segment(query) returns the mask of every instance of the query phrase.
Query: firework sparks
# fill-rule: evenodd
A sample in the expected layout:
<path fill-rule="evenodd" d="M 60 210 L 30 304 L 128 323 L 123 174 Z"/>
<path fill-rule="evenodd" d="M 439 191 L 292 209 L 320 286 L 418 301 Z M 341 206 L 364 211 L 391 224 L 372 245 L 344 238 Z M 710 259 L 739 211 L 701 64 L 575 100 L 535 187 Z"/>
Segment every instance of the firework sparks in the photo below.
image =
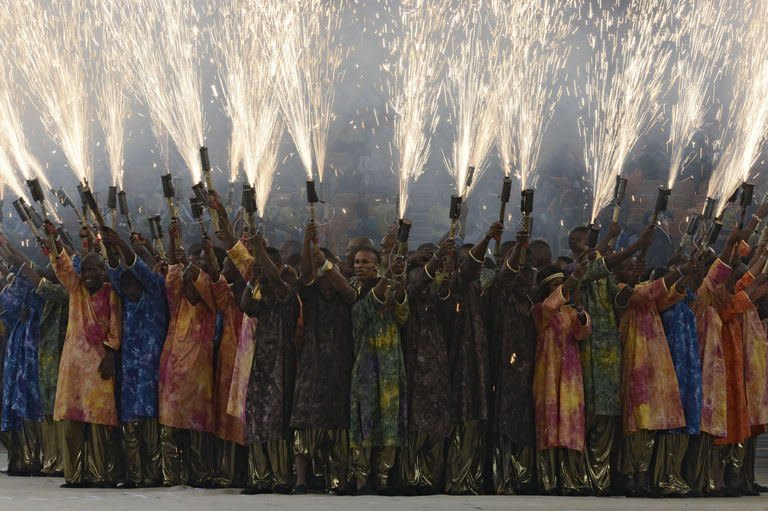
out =
<path fill-rule="evenodd" d="M 624 162 L 640 138 L 654 126 L 661 114 L 660 96 L 665 92 L 666 75 L 672 52 L 666 44 L 670 0 L 631 0 L 626 7 L 620 0 L 607 0 L 598 4 L 597 12 L 590 11 L 587 19 L 594 20 L 594 29 L 588 36 L 588 44 L 591 54 L 584 68 L 585 84 L 580 90 L 582 113 L 579 119 L 579 130 L 584 142 L 584 162 L 591 179 L 593 199 L 590 219 L 594 220 L 611 199 L 615 176 L 621 173 Z"/>
<path fill-rule="evenodd" d="M 763 54 L 768 43 L 768 4 L 761 1 L 747 1 L 745 5 L 743 22 L 747 29 L 743 39 L 741 56 L 736 65 L 733 98 L 729 114 L 730 120 L 723 136 L 726 147 L 714 170 L 709 182 L 708 196 L 719 197 L 717 212 L 721 213 L 725 206 L 727 200 L 741 184 L 749 179 L 752 168 L 759 157 L 768 132 L 768 61 Z"/>
<path fill-rule="evenodd" d="M 156 134 L 167 132 L 188 169 L 193 183 L 200 181 L 202 171 L 199 159 L 199 148 L 204 145 L 205 122 L 202 104 L 202 86 L 200 70 L 200 41 L 199 14 L 193 2 L 186 0 L 131 0 L 126 3 L 126 13 L 124 34 L 127 46 L 131 53 L 130 62 L 132 66 L 134 87 L 149 108 Z"/>
<path fill-rule="evenodd" d="M 509 176 L 514 172 L 520 180 L 522 189 L 535 187 L 537 177 L 536 168 L 540 156 L 543 135 L 552 118 L 563 89 L 558 80 L 570 53 L 570 46 L 566 44 L 566 39 L 573 31 L 571 20 L 568 16 L 570 4 L 562 0 L 523 0 L 511 3 L 502 0 L 494 0 L 492 6 L 507 44 L 503 54 L 503 75 L 507 82 L 502 88 L 504 95 L 501 100 L 501 126 L 498 136 L 498 146 L 505 175 Z"/>
<path fill-rule="evenodd" d="M 14 17 L 18 22 L 13 46 L 19 68 L 28 84 L 31 98 L 41 114 L 45 128 L 62 149 L 72 170 L 80 181 L 85 179 L 92 180 L 92 169 L 89 156 L 89 98 L 87 84 L 86 62 L 89 57 L 89 46 L 91 26 L 91 14 L 84 0 L 63 0 L 53 3 L 47 8 L 37 0 L 21 0 L 13 3 Z"/>
<path fill-rule="evenodd" d="M 697 130 L 703 125 L 705 116 L 713 102 L 714 88 L 730 49 L 732 40 L 729 36 L 730 25 L 727 21 L 727 6 L 716 0 L 695 0 L 688 2 L 681 2 L 675 16 L 677 28 L 674 39 L 677 47 L 677 58 L 673 64 L 673 72 L 676 82 L 677 99 L 672 108 L 669 140 L 670 162 L 668 188 L 673 188 L 678 175 L 687 162 L 686 153 L 689 144 Z"/>
<path fill-rule="evenodd" d="M 107 157 L 112 177 L 112 184 L 124 190 L 124 157 L 125 123 L 129 113 L 130 104 L 126 93 L 123 72 L 128 66 L 122 61 L 126 54 L 116 42 L 119 27 L 118 14 L 111 3 L 105 2 L 97 6 L 98 28 L 100 32 L 99 44 L 101 58 L 97 60 L 98 70 L 96 81 L 96 89 L 97 103 L 96 113 L 104 132 Z"/>
<path fill-rule="evenodd" d="M 233 160 L 240 158 L 248 181 L 255 188 L 257 207 L 264 214 L 277 164 L 279 146 L 283 133 L 283 127 L 279 117 L 279 105 L 276 100 L 275 83 L 278 67 L 274 59 L 278 55 L 263 43 L 263 38 L 273 20 L 268 13 L 249 0 L 231 0 L 222 12 L 222 17 L 214 37 L 214 44 L 221 56 L 222 67 L 220 74 L 224 92 L 225 108 L 232 121 L 233 131 L 230 153 Z"/>
<path fill-rule="evenodd" d="M 274 34 L 272 50 L 278 57 L 279 66 L 278 79 L 278 96 L 288 130 L 294 142 L 300 159 L 309 179 L 313 177 L 313 155 L 319 181 L 323 181 L 328 133 L 333 116 L 333 106 L 335 95 L 335 87 L 344 53 L 338 44 L 337 37 L 345 2 L 341 0 L 286 0 L 270 6 L 273 10 Z"/>
<path fill-rule="evenodd" d="M 390 72 L 391 80 L 389 84 L 390 105 L 395 115 L 394 124 L 394 143 L 398 157 L 397 163 L 399 190 L 399 217 L 404 219 L 407 206 L 409 185 L 421 176 L 429 158 L 431 147 L 430 141 L 437 127 L 438 117 L 437 112 L 444 61 L 443 56 L 447 43 L 447 36 L 443 26 L 448 10 L 448 2 L 437 2 L 422 0 L 401 3 L 399 19 L 401 25 L 399 34 L 392 44 L 390 50 L 391 61 L 385 65 L 385 70 Z"/>
<path fill-rule="evenodd" d="M 447 75 L 447 99 L 452 111 L 452 122 L 454 129 L 454 137 L 450 162 L 446 159 L 446 167 L 454 179 L 458 194 L 468 196 L 471 190 L 466 187 L 466 179 L 469 165 L 475 167 L 474 182 L 478 181 L 486 166 L 486 160 L 497 134 L 499 110 L 500 88 L 493 85 L 501 82 L 498 58 L 499 47 L 498 24 L 490 23 L 480 1 L 474 1 L 460 7 L 456 14 L 459 25 L 457 48 L 448 64 Z"/>

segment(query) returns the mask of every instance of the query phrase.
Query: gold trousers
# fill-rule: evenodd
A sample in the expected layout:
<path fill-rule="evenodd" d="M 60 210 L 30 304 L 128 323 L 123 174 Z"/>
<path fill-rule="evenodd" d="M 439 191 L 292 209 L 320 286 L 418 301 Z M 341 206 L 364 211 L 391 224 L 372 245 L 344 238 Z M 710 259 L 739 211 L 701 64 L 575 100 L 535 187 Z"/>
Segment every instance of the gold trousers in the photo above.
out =
<path fill-rule="evenodd" d="M 454 425 L 449 440 L 446 458 L 445 479 L 446 479 L 445 490 L 447 494 L 482 494 L 484 479 L 483 475 L 486 439 L 485 424 L 479 421 L 470 421 Z"/>
<path fill-rule="evenodd" d="M 731 489 L 736 489 L 742 487 L 742 470 L 744 463 L 746 451 L 744 442 L 736 444 L 720 445 L 720 465 L 718 469 L 722 475 L 722 479 L 725 487 Z"/>
<path fill-rule="evenodd" d="M 188 430 L 164 426 L 160 426 L 161 455 L 161 471 L 164 486 L 172 486 L 184 484 L 189 484 L 195 486 L 201 486 L 209 482 L 211 471 L 211 438 L 209 433 Z"/>
<path fill-rule="evenodd" d="M 408 434 L 406 444 L 401 448 L 399 457 L 400 479 L 407 488 L 430 492 L 436 492 L 441 491 L 445 458 L 445 438 L 434 436 L 424 432 L 413 432 Z"/>
<path fill-rule="evenodd" d="M 8 475 L 28 475 L 40 473 L 42 467 L 41 460 L 40 435 L 40 425 L 36 422 L 24 420 L 20 431 L 14 431 L 9 434 L 10 439 L 8 449 Z"/>
<path fill-rule="evenodd" d="M 611 488 L 611 460 L 619 417 L 600 415 L 594 415 L 587 420 L 586 431 L 585 455 L 587 472 L 592 492 L 598 496 L 606 494 Z"/>
<path fill-rule="evenodd" d="M 744 447 L 745 451 L 742 469 L 742 480 L 744 488 L 750 491 L 754 490 L 755 478 L 756 445 L 756 437 L 753 436 L 744 441 Z"/>
<path fill-rule="evenodd" d="M 507 435 L 497 435 L 494 441 L 491 465 L 495 492 L 499 495 L 506 495 L 520 493 L 529 493 L 536 489 L 536 458 L 534 446 L 521 446 L 512 441 Z"/>
<path fill-rule="evenodd" d="M 42 468 L 41 473 L 52 476 L 60 476 L 63 472 L 63 448 L 64 442 L 63 433 L 64 429 L 61 421 L 53 421 L 52 416 L 47 416 L 40 425 L 41 435 Z"/>
<path fill-rule="evenodd" d="M 63 444 L 63 454 L 64 476 L 67 483 L 80 483 L 87 482 L 95 484 L 105 484 L 117 482 L 120 477 L 119 470 L 120 466 L 119 459 L 120 455 L 117 443 L 112 439 L 113 428 L 103 425 L 71 421 L 61 421 Z"/>
<path fill-rule="evenodd" d="M 539 489 L 546 494 L 555 494 L 558 490 L 565 495 L 589 494 L 590 489 L 587 471 L 586 457 L 583 452 L 562 448 L 552 448 L 536 452 L 536 460 Z"/>
<path fill-rule="evenodd" d="M 651 487 L 662 496 L 677 496 L 686 494 L 691 490 L 682 473 L 682 466 L 688 446 L 689 438 L 688 434 L 665 432 L 660 432 L 656 434 L 654 462 L 650 477 Z"/>
<path fill-rule="evenodd" d="M 716 486 L 712 460 L 713 455 L 712 450 L 713 447 L 712 442 L 713 437 L 706 433 L 702 432 L 698 435 L 689 437 L 688 445 L 683 462 L 683 475 L 686 482 L 689 486 L 692 493 L 699 495 L 716 491 Z"/>
<path fill-rule="evenodd" d="M 295 430 L 293 436 L 293 456 L 302 456 L 310 459 L 314 476 L 322 478 L 325 482 L 325 487 L 330 490 L 334 490 L 344 487 L 349 480 L 350 466 L 350 454 L 348 429 L 329 429 L 308 428 L 301 430 Z"/>
<path fill-rule="evenodd" d="M 122 423 L 122 441 L 125 460 L 125 480 L 139 486 L 156 486 L 162 483 L 160 428 L 157 418 Z"/>
<path fill-rule="evenodd" d="M 652 457 L 655 437 L 655 432 L 647 430 L 641 430 L 635 433 L 625 435 L 623 440 L 620 471 L 625 475 L 629 476 L 649 471 Z"/>
<path fill-rule="evenodd" d="M 243 487 L 246 483 L 246 471 L 245 464 L 247 460 L 247 448 L 236 443 L 218 438 L 212 438 L 214 463 L 212 479 L 213 484 L 217 487 Z"/>
<path fill-rule="evenodd" d="M 288 440 L 278 439 L 263 443 L 254 443 L 249 446 L 248 457 L 248 476 L 247 487 L 265 491 L 280 491 L 292 487 L 292 449 Z"/>
<path fill-rule="evenodd" d="M 359 485 L 367 482 L 373 477 L 376 489 L 383 490 L 387 488 L 389 481 L 390 475 L 396 459 L 397 447 L 393 446 L 364 448 L 351 447 L 351 456 L 352 474 Z"/>

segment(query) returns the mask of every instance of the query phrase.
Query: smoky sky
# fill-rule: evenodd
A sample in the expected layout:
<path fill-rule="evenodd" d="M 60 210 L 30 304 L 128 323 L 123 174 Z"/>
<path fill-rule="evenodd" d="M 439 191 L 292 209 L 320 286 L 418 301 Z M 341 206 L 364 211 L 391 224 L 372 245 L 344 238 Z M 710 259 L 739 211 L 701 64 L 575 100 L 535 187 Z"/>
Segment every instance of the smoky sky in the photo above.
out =
<path fill-rule="evenodd" d="M 361 0 L 348 2 L 339 40 L 349 51 L 336 92 L 335 119 L 330 129 L 325 186 L 320 190 L 330 207 L 340 210 L 365 202 L 367 210 L 391 221 L 396 219 L 397 186 L 391 147 L 393 121 L 387 110 L 386 76 L 380 69 L 388 54 L 382 43 L 382 33 L 391 25 L 394 0 Z M 567 228 L 588 222 L 590 195 L 583 160 L 583 143 L 577 130 L 578 104 L 573 89 L 577 69 L 588 55 L 584 36 L 589 27 L 581 19 L 571 39 L 572 51 L 566 69 L 568 88 L 563 95 L 544 138 L 534 210 L 534 236 L 552 240 L 558 253 L 558 239 Z M 443 155 L 449 156 L 452 138 L 449 109 L 443 100 L 440 113 L 441 121 L 424 175 L 412 186 L 407 216 L 414 221 L 411 238 L 416 242 L 433 241 L 448 227 L 449 196 L 454 190 L 452 179 L 445 169 Z M 160 211 L 164 206 L 158 194 L 164 163 L 151 128 L 146 107 L 134 99 L 126 128 L 125 167 L 125 186 L 134 201 L 142 204 L 143 212 Z M 217 63 L 208 41 L 202 42 L 202 91 L 207 127 L 205 138 L 216 173 L 214 182 L 220 191 L 226 190 L 229 173 L 228 150 L 231 126 L 224 112 Z M 488 169 L 476 185 L 469 202 L 470 209 L 466 227 L 468 241 L 474 240 L 498 217 L 500 189 L 503 175 L 495 147 L 489 155 Z M 287 132 L 281 144 L 279 163 L 267 209 L 290 206 L 299 212 L 293 216 L 298 228 L 303 219 L 304 173 Z M 52 182 L 72 191 L 76 183 L 61 150 L 48 138 L 32 105 L 22 97 L 25 128 L 32 152 L 43 162 Z M 640 141 L 625 165 L 642 169 L 651 188 L 666 182 L 668 120 L 664 119 Z M 712 142 L 722 129 L 713 109 L 691 150 L 710 155 L 702 161 L 695 157 L 685 175 L 705 180 L 711 164 Z M 95 190 L 105 190 L 110 183 L 102 132 L 92 109 L 91 140 Z M 184 186 L 190 185 L 187 171 L 171 142 L 169 167 Z M 512 229 L 519 218 L 519 195 L 514 195 L 507 211 L 513 215 L 514 223 L 508 225 L 506 237 L 512 238 Z M 202 22 L 215 32 L 215 2 L 206 11 Z M 725 78 L 718 87 L 718 101 L 726 104 L 731 84 Z M 564 182 L 572 183 L 568 213 L 564 214 Z M 669 105 L 675 98 L 671 91 L 665 100 Z"/>

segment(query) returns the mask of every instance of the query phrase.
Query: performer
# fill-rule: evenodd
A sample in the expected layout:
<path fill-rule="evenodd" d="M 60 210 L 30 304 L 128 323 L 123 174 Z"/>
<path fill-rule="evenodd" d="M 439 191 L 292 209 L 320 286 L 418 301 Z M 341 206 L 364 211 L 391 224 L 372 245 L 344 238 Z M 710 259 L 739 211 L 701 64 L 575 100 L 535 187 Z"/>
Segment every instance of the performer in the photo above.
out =
<path fill-rule="evenodd" d="M 125 461 L 125 477 L 120 487 L 157 486 L 162 483 L 160 434 L 158 401 L 160 357 L 167 334 L 169 315 L 166 299 L 165 278 L 162 274 L 154 272 L 114 230 L 104 227 L 102 231 L 102 240 L 108 251 L 110 283 L 123 303 L 122 340 L 120 374 L 120 415 Z M 145 257 L 151 261 L 153 255 L 146 253 Z"/>
<path fill-rule="evenodd" d="M 105 261 L 98 253 L 89 252 L 82 257 L 79 276 L 68 253 L 57 246 L 50 248 L 55 255 L 54 266 L 57 277 L 69 294 L 67 332 L 61 356 L 53 420 L 64 420 L 64 474 L 66 487 L 80 487 L 92 484 L 98 486 L 113 486 L 116 482 L 116 462 L 111 441 L 112 430 L 119 425 L 116 408 L 114 379 L 115 359 L 120 348 L 122 312 L 118 296 L 107 281 Z"/>
<path fill-rule="evenodd" d="M 680 274 L 672 272 L 657 280 L 644 282 L 632 287 L 643 266 L 642 260 L 632 265 L 629 261 L 621 266 L 616 275 L 621 287 L 615 302 L 624 309 L 620 323 L 620 334 L 623 348 L 621 397 L 623 405 L 623 424 L 624 440 L 621 455 L 621 472 L 626 476 L 625 487 L 628 496 L 646 496 L 650 494 L 650 481 L 649 472 L 654 443 L 655 431 L 685 427 L 685 423 L 677 380 L 659 311 L 665 309 L 670 305 L 666 300 L 669 288 Z M 680 267 L 684 275 L 689 267 Z M 675 299 L 682 300 L 682 295 L 676 294 Z"/>
<path fill-rule="evenodd" d="M 577 293 L 579 282 L 586 270 L 585 264 L 580 264 L 567 279 L 559 269 L 553 265 L 542 269 L 538 274 L 539 298 L 533 308 L 533 317 L 537 332 L 537 341 L 533 390 L 535 409 L 537 464 L 540 490 L 547 494 L 554 494 L 559 490 L 564 495 L 581 495 L 589 493 L 589 485 L 584 454 L 585 429 L 583 380 L 577 342 L 585 340 L 591 334 L 591 320 L 586 312 L 568 304 L 572 294 Z"/>
<path fill-rule="evenodd" d="M 255 346 L 252 365 L 248 382 L 246 405 L 246 435 L 249 446 L 249 480 L 243 493 L 248 494 L 269 492 L 288 493 L 293 486 L 289 426 L 295 374 L 295 341 L 297 324 L 299 317 L 299 303 L 294 286 L 283 280 L 283 267 L 279 252 L 274 248 L 266 246 L 266 240 L 256 232 L 251 240 L 252 254 L 240 241 L 227 252 L 229 256 L 242 273 L 246 269 L 251 278 L 241 299 L 241 308 L 245 314 L 257 320 L 253 336 Z"/>
<path fill-rule="evenodd" d="M 455 245 L 453 238 L 445 238 L 439 249 L 432 244 L 422 245 L 411 260 L 408 276 L 407 292 L 410 311 L 404 330 L 404 340 L 403 345 L 407 379 L 408 428 L 407 439 L 399 453 L 400 480 L 408 494 L 423 495 L 438 493 L 442 490 L 443 471 L 445 460 L 445 443 L 451 429 L 448 350 L 446 326 L 450 313 L 450 279 L 446 271 L 446 258 L 454 256 Z"/>
<path fill-rule="evenodd" d="M 493 397 L 492 464 L 493 483 L 496 494 L 530 494 L 536 490 L 535 424 L 532 388 L 534 375 L 536 347 L 536 335 L 531 314 L 532 302 L 530 297 L 534 280 L 533 269 L 529 266 L 521 266 L 521 248 L 528 241 L 528 232 L 520 231 L 517 235 L 517 241 L 504 259 L 491 291 L 491 333 L 489 340 L 491 359 Z"/>
<path fill-rule="evenodd" d="M 399 329 L 408 320 L 409 310 L 406 291 L 402 281 L 395 278 L 405 272 L 404 261 L 390 253 L 383 260 L 386 271 L 382 278 L 377 277 L 377 269 L 381 262 L 379 254 L 370 249 L 362 248 L 354 256 L 355 283 L 359 297 L 352 310 L 353 336 L 354 347 L 351 386 L 351 402 L 350 443 L 352 451 L 352 470 L 358 493 L 369 493 L 373 491 L 367 482 L 372 478 L 376 491 L 387 494 L 390 473 L 395 461 L 396 451 L 403 441 L 406 423 L 406 376 Z"/>
<path fill-rule="evenodd" d="M 324 474 L 329 490 L 338 493 L 348 493 L 349 447 L 348 439 L 350 378 L 352 366 L 352 340 L 351 307 L 358 295 L 333 262 L 334 256 L 313 245 L 317 235 L 317 225 L 312 222 L 306 226 L 302 252 L 302 275 L 299 290 L 302 306 L 303 334 L 297 345 L 297 366 L 291 423 L 294 434 L 293 449 L 296 466 L 296 482 L 294 493 L 306 493 L 308 472 L 315 465 L 314 474 Z"/>
<path fill-rule="evenodd" d="M 166 339 L 160 358 L 159 387 L 159 421 L 161 425 L 161 461 L 163 486 L 171 486 L 188 483 L 194 486 L 208 485 L 211 469 L 211 454 L 208 434 L 214 431 L 215 425 L 213 403 L 213 341 L 215 333 L 216 307 L 208 272 L 212 272 L 208 254 L 204 255 L 202 268 L 190 264 L 185 269 L 182 262 L 185 258 L 183 249 L 176 244 L 178 227 L 174 219 L 169 228 L 170 247 L 168 273 L 164 279 L 170 320 Z"/>
<path fill-rule="evenodd" d="M 445 491 L 450 494 L 481 494 L 484 486 L 484 468 L 486 441 L 486 429 L 488 417 L 489 367 L 486 321 L 486 305 L 480 280 L 480 272 L 489 241 L 500 237 L 504 227 L 497 221 L 491 226 L 483 239 L 474 246 L 464 246 L 459 251 L 458 270 L 454 277 L 450 298 L 452 313 L 449 322 L 449 362 L 451 381 L 451 410 L 453 425 L 446 457 L 446 480 Z"/>

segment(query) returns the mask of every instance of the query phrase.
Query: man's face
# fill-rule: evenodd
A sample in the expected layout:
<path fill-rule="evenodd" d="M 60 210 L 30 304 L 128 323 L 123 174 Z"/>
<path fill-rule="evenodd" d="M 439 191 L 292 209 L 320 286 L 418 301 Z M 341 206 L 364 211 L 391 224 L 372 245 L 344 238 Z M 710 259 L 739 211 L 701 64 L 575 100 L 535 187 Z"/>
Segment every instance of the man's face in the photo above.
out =
<path fill-rule="evenodd" d="M 634 280 L 634 270 L 635 258 L 629 258 L 624 261 L 614 270 L 614 274 L 617 280 L 622 283 L 628 283 Z"/>
<path fill-rule="evenodd" d="M 588 250 L 588 240 L 587 233 L 583 231 L 574 231 L 569 234 L 568 243 L 569 247 L 573 254 L 578 255 L 583 253 Z"/>
<path fill-rule="evenodd" d="M 545 245 L 538 244 L 534 246 L 531 250 L 531 264 L 536 268 L 542 268 L 550 264 L 551 260 L 551 251 L 549 247 Z"/>
<path fill-rule="evenodd" d="M 101 289 L 105 281 L 105 269 L 103 260 L 98 255 L 89 255 L 83 259 L 81 267 L 81 278 L 86 288 L 90 293 L 94 293 L 100 289 Z"/>
<path fill-rule="evenodd" d="M 355 276 L 363 280 L 369 280 L 375 278 L 377 274 L 377 268 L 378 262 L 375 254 L 366 250 L 359 250 L 354 257 L 354 270 Z"/>

